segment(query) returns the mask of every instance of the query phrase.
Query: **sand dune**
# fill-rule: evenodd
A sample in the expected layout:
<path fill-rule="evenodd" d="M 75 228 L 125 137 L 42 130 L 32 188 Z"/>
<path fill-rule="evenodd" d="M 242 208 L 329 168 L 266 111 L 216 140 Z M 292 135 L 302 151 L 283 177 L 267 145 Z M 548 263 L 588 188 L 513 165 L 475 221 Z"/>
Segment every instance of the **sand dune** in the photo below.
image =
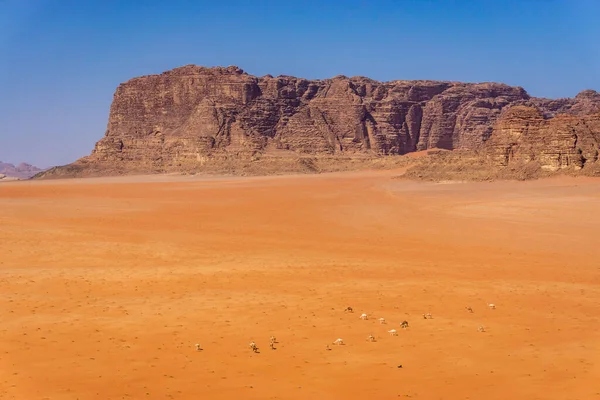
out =
<path fill-rule="evenodd" d="M 394 170 L 290 177 L 244 178 L 151 177 L 3 183 L 0 192 L 0 399 L 308 399 L 416 398 L 421 399 L 599 399 L 600 353 L 600 273 L 598 260 L 600 181 L 581 178 L 518 182 L 442 184 L 408 182 L 394 179 Z M 280 340 L 274 351 L 268 347 L 271 334 Z M 247 346 L 254 339 L 261 351 L 254 355 Z M 338 337 L 344 338 L 345 346 L 330 345 Z M 373 317 L 366 321 L 358 319 L 363 311 Z M 400 321 L 409 320 L 410 328 L 400 329 Z M 372 343 L 365 340 L 370 333 L 378 339 Z M 425 320 L 421 314 L 430 312 L 434 318 Z M 397 328 L 398 337 L 386 333 Z M 343 312 L 350 305 L 355 313 Z"/>

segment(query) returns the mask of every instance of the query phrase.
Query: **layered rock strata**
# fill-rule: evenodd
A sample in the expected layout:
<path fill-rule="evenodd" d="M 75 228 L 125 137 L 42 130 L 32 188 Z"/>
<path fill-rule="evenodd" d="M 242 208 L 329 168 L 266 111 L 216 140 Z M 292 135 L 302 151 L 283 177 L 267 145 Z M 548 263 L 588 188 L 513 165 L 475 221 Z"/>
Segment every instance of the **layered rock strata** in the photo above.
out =
<path fill-rule="evenodd" d="M 363 77 L 337 76 L 331 79 L 311 80 L 287 76 L 254 77 L 235 67 L 219 67 L 211 68 L 189 65 L 160 74 L 135 78 L 120 85 L 115 92 L 105 135 L 96 145 L 92 153 L 69 166 L 54 169 L 45 175 L 78 174 L 88 169 L 126 172 L 155 172 L 201 170 L 203 165 L 225 158 L 247 158 L 267 155 L 277 157 L 293 155 L 399 155 L 432 148 L 477 150 L 484 152 L 492 162 L 500 166 L 519 160 L 537 160 L 546 168 L 581 167 L 598 159 L 598 113 L 600 109 L 600 94 L 586 90 L 573 99 L 548 100 L 530 97 L 524 89 L 497 83 L 471 83 L 428 81 L 401 81 L 379 82 Z"/>

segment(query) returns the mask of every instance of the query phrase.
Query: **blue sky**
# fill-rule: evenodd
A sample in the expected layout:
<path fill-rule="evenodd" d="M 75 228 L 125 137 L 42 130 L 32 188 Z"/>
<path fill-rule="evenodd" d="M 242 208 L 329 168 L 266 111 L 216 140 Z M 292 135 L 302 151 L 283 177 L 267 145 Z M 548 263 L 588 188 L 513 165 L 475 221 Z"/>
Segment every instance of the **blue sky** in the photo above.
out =
<path fill-rule="evenodd" d="M 585 88 L 600 90 L 600 0 L 382 0 L 230 1 L 139 0 L 0 0 L 0 160 L 7 162 L 27 161 L 43 167 L 68 163 L 87 154 L 104 134 L 113 93 L 119 83 L 136 76 L 160 72 L 189 63 L 208 66 L 237 65 L 252 75 L 294 75 L 309 78 L 328 78 L 339 74 L 368 76 L 380 80 L 407 79 L 434 79 L 476 82 L 497 81 L 524 87 L 531 95 L 547 97 L 572 97 Z"/>

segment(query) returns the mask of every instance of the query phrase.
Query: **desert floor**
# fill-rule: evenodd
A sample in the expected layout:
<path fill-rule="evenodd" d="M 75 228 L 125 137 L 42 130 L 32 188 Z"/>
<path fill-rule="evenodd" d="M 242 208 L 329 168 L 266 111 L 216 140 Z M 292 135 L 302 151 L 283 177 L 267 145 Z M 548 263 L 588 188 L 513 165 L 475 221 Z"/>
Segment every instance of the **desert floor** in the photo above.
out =
<path fill-rule="evenodd" d="M 566 178 L 528 182 L 436 184 L 393 180 L 394 172 L 379 171 L 308 176 L 249 178 L 151 177 L 0 183 L 0 398 L 5 399 L 360 399 L 600 399 L 600 180 Z M 272 351 L 267 344 L 272 334 L 280 341 Z M 255 355 L 247 346 L 254 339 L 261 351 Z M 331 344 L 338 336 L 346 342 L 342 347 Z M 406 319 L 411 327 L 400 330 L 400 322 Z M 370 333 L 378 339 L 374 344 L 365 340 Z M 358 317 L 364 312 L 371 317 L 365 322 Z M 398 337 L 386 333 L 397 328 Z M 421 317 L 430 311 L 432 320 Z M 343 312 L 350 305 L 355 313 Z"/>

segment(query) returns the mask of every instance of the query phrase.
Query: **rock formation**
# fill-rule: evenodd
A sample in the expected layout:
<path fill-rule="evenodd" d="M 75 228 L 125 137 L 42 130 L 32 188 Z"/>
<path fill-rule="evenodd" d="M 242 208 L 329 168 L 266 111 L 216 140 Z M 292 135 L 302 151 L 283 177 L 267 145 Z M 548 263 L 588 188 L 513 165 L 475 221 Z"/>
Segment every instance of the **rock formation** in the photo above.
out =
<path fill-rule="evenodd" d="M 545 119 L 539 108 L 520 106 L 516 106 L 508 109 L 496 123 L 493 134 L 486 146 L 486 151 L 489 157 L 496 165 L 507 166 L 512 162 L 538 162 L 543 169 L 556 170 L 571 167 L 575 169 L 581 169 L 587 164 L 597 163 L 600 146 L 600 113 L 577 115 L 560 114 L 550 119 Z"/>
<path fill-rule="evenodd" d="M 337 156 L 370 155 L 400 155 L 426 148 L 481 150 L 496 165 L 506 165 L 514 160 L 539 160 L 546 168 L 579 167 L 597 160 L 600 94 L 586 90 L 573 99 L 548 100 L 530 97 L 524 89 L 497 83 L 471 83 L 428 81 L 401 81 L 379 82 L 363 77 L 338 76 L 323 80 L 309 80 L 287 76 L 252 77 L 236 67 L 207 68 L 189 65 L 160 74 L 135 78 L 120 85 L 115 92 L 105 136 L 97 143 L 91 154 L 68 166 L 56 168 L 43 175 L 78 175 L 91 171 L 111 173 L 189 171 L 202 170 L 204 165 L 228 158 L 250 159 L 266 155 L 281 157 L 304 154 Z"/>
<path fill-rule="evenodd" d="M 0 175 L 2 175 L 6 178 L 11 178 L 26 179 L 31 177 L 43 171 L 43 170 L 32 165 L 25 163 L 21 163 L 16 166 L 12 164 L 0 161 Z"/>

